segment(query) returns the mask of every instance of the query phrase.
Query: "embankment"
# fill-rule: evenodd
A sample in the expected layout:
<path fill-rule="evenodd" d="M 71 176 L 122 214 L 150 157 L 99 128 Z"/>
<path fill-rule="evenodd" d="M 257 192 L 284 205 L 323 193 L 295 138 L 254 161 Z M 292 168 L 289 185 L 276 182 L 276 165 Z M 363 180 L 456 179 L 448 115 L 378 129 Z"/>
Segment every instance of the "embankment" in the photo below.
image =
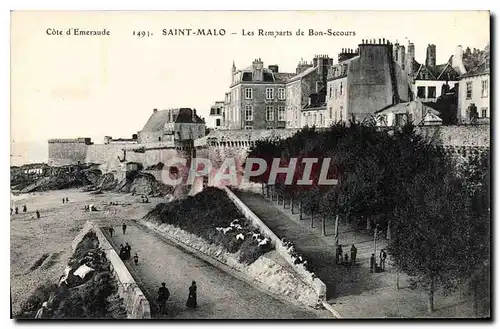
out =
<path fill-rule="evenodd" d="M 118 283 L 118 294 L 124 301 L 125 307 L 127 311 L 127 317 L 133 319 L 151 319 L 150 304 L 128 270 L 99 227 L 95 223 L 88 221 L 83 228 L 75 238 L 72 244 L 73 251 L 85 235 L 85 234 L 91 230 L 95 232 L 98 238 L 100 247 L 105 253 L 112 265 L 113 274 Z"/>

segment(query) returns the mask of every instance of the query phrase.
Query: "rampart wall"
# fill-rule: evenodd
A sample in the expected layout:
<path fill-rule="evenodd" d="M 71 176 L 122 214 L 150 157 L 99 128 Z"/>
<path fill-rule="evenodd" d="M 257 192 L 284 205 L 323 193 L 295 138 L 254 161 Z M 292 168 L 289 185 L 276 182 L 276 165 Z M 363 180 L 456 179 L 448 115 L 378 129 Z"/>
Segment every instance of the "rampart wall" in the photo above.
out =
<path fill-rule="evenodd" d="M 123 298 L 128 318 L 135 319 L 147 319 L 151 318 L 150 304 L 123 262 L 101 230 L 95 223 L 88 221 L 83 228 L 75 238 L 72 244 L 72 249 L 75 250 L 78 244 L 83 238 L 87 232 L 94 231 L 99 241 L 100 248 L 105 252 L 107 259 L 111 262 L 112 266 L 113 274 L 118 283 L 118 293 L 122 299 Z"/>

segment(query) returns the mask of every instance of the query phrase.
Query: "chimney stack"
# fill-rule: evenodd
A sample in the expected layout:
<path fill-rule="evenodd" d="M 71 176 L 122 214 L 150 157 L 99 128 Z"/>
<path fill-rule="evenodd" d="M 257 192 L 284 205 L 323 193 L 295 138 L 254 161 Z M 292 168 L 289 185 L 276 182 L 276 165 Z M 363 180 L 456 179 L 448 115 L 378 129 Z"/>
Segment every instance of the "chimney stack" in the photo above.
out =
<path fill-rule="evenodd" d="M 426 66 L 431 67 L 435 67 L 436 65 L 436 46 L 433 44 L 429 44 L 427 48 L 426 65 Z"/>
<path fill-rule="evenodd" d="M 154 108 L 153 111 L 153 113 L 156 113 L 157 112 L 157 108 Z"/>

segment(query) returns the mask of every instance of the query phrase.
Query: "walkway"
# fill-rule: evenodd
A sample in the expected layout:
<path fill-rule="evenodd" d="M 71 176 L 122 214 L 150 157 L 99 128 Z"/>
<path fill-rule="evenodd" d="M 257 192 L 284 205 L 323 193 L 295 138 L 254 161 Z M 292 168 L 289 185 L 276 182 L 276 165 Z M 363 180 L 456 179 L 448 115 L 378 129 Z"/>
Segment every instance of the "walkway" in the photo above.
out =
<path fill-rule="evenodd" d="M 164 240 L 160 236 L 136 226 L 132 225 L 127 228 L 126 235 L 121 234 L 121 227 L 115 227 L 115 234 L 112 239 L 115 246 L 128 242 L 132 248 L 132 257 L 136 251 L 139 257 L 139 265 L 135 266 L 131 260 L 126 262 L 126 264 L 150 301 L 155 299 L 157 290 L 162 282 L 165 282 L 171 294 L 167 307 L 169 311 L 165 318 L 176 319 L 293 319 L 316 318 L 315 314 L 299 307 L 279 301 L 203 261 Z M 198 308 L 194 310 L 188 310 L 185 305 L 189 285 L 193 279 L 197 282 L 198 290 Z"/>
<path fill-rule="evenodd" d="M 355 244 L 358 250 L 357 257 L 357 265 L 348 268 L 335 264 L 335 253 L 334 220 L 326 220 L 326 230 L 327 236 L 323 236 L 321 218 L 317 214 L 311 229 L 311 216 L 304 215 L 302 220 L 299 219 L 298 207 L 295 207 L 295 214 L 292 214 L 290 209 L 283 209 L 282 198 L 279 205 L 276 200 L 272 202 L 265 199 L 262 195 L 249 192 L 233 191 L 278 237 L 285 237 L 294 242 L 297 251 L 305 256 L 316 268 L 316 274 L 327 286 L 327 300 L 344 317 L 407 317 L 428 316 L 426 309 L 427 296 L 422 289 L 413 290 L 409 288 L 407 275 L 400 275 L 400 290 L 396 289 L 397 272 L 386 262 L 386 271 L 381 273 L 369 273 L 369 259 L 374 250 L 373 234 L 363 229 L 355 229 L 344 223 L 339 224 L 339 241 L 343 248 L 343 253 L 349 252 L 351 245 Z M 460 297 L 454 296 L 445 297 L 435 294 L 435 302 L 438 309 L 432 316 L 454 316 L 461 317 L 472 316 L 470 305 Z M 379 250 L 388 244 L 383 236 L 377 242 L 376 249 L 377 262 Z"/>

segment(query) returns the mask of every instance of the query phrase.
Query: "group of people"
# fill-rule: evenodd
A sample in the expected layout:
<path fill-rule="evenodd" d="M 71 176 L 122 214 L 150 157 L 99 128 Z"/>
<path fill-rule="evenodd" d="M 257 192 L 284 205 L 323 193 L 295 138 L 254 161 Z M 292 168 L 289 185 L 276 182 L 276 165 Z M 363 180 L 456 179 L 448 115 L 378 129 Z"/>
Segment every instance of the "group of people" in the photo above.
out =
<path fill-rule="evenodd" d="M 341 264 L 347 267 L 351 265 L 357 264 L 356 263 L 357 253 L 357 249 L 353 243 L 350 249 L 350 259 L 349 261 L 349 256 L 347 252 L 343 255 L 342 245 L 338 244 L 336 250 L 336 264 Z"/>
<path fill-rule="evenodd" d="M 69 203 L 69 201 L 68 197 L 64 197 L 66 198 L 62 198 L 62 200 L 63 204 L 68 203 Z"/>
<path fill-rule="evenodd" d="M 15 214 L 19 214 L 19 207 L 16 206 L 13 210 L 13 208 L 10 208 L 10 215 L 12 215 L 14 211 Z M 40 218 L 40 214 L 39 210 L 36 210 L 36 216 L 38 220 Z M 23 213 L 26 213 L 27 211 L 27 207 L 25 204 L 23 207 Z"/>
<path fill-rule="evenodd" d="M 163 282 L 158 290 L 158 297 L 157 299 L 159 308 L 161 313 L 165 313 L 166 307 L 166 303 L 170 296 L 170 292 L 166 287 L 166 283 Z M 197 289 L 196 282 L 193 280 L 188 292 L 188 298 L 186 304 L 186 308 L 197 308 Z"/>
<path fill-rule="evenodd" d="M 149 203 L 149 200 L 147 196 L 141 195 L 141 203 Z"/>
<path fill-rule="evenodd" d="M 371 273 L 383 271 L 385 270 L 385 265 L 387 257 L 387 253 L 385 249 L 381 249 L 379 256 L 379 265 L 377 265 L 375 255 L 374 253 L 371 254 L 370 261 L 370 271 Z"/>

